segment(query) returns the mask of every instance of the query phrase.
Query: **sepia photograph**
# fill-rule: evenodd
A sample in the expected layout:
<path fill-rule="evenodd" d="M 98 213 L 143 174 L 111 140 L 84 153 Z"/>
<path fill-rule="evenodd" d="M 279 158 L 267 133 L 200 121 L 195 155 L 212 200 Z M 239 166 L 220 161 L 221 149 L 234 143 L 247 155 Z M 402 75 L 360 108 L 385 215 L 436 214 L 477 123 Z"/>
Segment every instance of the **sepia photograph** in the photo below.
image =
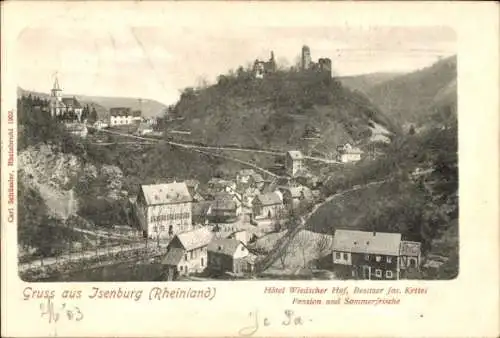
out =
<path fill-rule="evenodd" d="M 228 30 L 180 27 L 132 27 L 103 30 L 92 26 L 57 27 L 50 24 L 24 30 L 17 44 L 18 180 L 18 266 L 21 279 L 29 282 L 80 281 L 343 280 L 454 279 L 459 271 L 457 113 L 457 59 L 455 31 L 446 27 L 262 27 Z"/>
<path fill-rule="evenodd" d="M 459 2 L 213 1 L 58 1 L 9 1 L 1 3 L 1 106 L 1 261 L 2 336 L 15 337 L 403 337 L 499 337 L 499 214 L 499 73 L 498 4 Z"/>

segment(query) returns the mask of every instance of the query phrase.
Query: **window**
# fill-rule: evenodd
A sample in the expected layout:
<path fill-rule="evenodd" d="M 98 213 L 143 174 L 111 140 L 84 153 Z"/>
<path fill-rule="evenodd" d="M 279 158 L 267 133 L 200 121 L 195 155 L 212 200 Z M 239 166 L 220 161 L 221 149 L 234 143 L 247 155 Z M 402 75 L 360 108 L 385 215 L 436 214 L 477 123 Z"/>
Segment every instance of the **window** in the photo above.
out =
<path fill-rule="evenodd" d="M 158 227 L 156 226 L 153 227 L 153 232 L 158 232 Z"/>
<path fill-rule="evenodd" d="M 192 250 L 190 253 L 190 259 L 193 259 L 194 253 Z"/>
<path fill-rule="evenodd" d="M 376 277 L 377 277 L 381 278 L 382 276 L 382 270 L 380 269 L 376 269 L 375 272 Z"/>
<path fill-rule="evenodd" d="M 188 258 L 187 252 L 184 257 L 187 262 Z"/>
<path fill-rule="evenodd" d="M 336 259 L 340 259 L 341 257 L 341 255 L 338 251 L 336 254 Z"/>
<path fill-rule="evenodd" d="M 386 259 L 387 263 L 392 263 L 392 257 L 387 257 Z"/>
<path fill-rule="evenodd" d="M 368 254 L 365 255 L 365 260 L 369 260 L 370 259 L 370 255 Z"/>
<path fill-rule="evenodd" d="M 386 273 L 386 278 L 393 278 L 393 272 L 389 270 L 387 270 Z"/>
<path fill-rule="evenodd" d="M 204 260 L 205 259 L 201 258 L 201 267 L 205 266 L 204 265 Z"/>
<path fill-rule="evenodd" d="M 376 262 L 380 262 L 381 260 L 381 256 L 378 256 L 377 254 L 376 258 Z"/>
<path fill-rule="evenodd" d="M 183 269 L 183 266 L 180 266 L 180 270 L 182 273 Z"/>
<path fill-rule="evenodd" d="M 163 225 L 160 226 L 160 231 L 164 231 L 165 230 L 165 226 Z"/>
<path fill-rule="evenodd" d="M 343 254 L 343 259 L 346 260 L 348 260 L 348 254 L 346 253 Z"/>

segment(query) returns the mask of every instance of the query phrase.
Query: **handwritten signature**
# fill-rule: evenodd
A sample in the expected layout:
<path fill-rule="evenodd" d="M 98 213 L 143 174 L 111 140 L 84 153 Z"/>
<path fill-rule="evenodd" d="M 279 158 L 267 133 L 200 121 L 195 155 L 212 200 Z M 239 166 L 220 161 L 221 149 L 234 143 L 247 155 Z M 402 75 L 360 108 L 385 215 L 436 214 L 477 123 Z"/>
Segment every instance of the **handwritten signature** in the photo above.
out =
<path fill-rule="evenodd" d="M 259 314 L 257 310 L 248 314 L 252 319 L 252 324 L 243 328 L 239 330 L 239 336 L 249 337 L 254 335 L 258 330 L 261 324 L 265 326 L 268 326 L 272 325 L 270 320 L 268 317 L 264 317 L 262 321 L 259 320 Z M 281 326 L 296 326 L 304 324 L 304 319 L 300 316 L 296 315 L 292 310 L 285 310 L 283 314 L 284 314 L 284 318 L 280 322 Z"/>
<path fill-rule="evenodd" d="M 63 317 L 65 315 L 68 320 L 80 321 L 85 317 L 79 308 L 75 306 L 71 306 L 64 303 L 60 306 L 56 307 L 52 301 L 49 298 L 46 303 L 41 303 L 40 306 L 41 313 L 41 317 L 47 319 L 49 323 L 57 323 L 62 313 Z"/>

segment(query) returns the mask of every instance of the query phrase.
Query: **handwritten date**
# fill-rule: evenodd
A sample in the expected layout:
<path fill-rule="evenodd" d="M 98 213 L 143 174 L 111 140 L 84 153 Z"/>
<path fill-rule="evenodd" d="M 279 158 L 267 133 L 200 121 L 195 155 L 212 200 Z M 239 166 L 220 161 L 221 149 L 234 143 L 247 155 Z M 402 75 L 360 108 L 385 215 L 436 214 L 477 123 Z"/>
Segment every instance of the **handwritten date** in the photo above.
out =
<path fill-rule="evenodd" d="M 79 308 L 75 306 L 71 306 L 64 303 L 60 306 L 56 306 L 51 299 L 48 299 L 47 302 L 40 304 L 41 316 L 42 318 L 47 319 L 49 323 L 57 323 L 61 316 L 61 315 L 69 320 L 80 321 L 85 317 Z"/>
<path fill-rule="evenodd" d="M 261 324 L 268 326 L 273 325 L 268 317 L 264 317 L 261 322 L 259 319 L 259 314 L 257 310 L 253 312 L 250 312 L 249 316 L 251 317 L 251 325 L 245 327 L 239 330 L 239 335 L 245 337 L 249 337 L 254 335 L 259 329 Z M 280 320 L 278 325 L 285 326 L 298 326 L 304 324 L 304 320 L 301 316 L 297 315 L 291 310 L 285 310 L 283 314 L 283 318 Z"/>

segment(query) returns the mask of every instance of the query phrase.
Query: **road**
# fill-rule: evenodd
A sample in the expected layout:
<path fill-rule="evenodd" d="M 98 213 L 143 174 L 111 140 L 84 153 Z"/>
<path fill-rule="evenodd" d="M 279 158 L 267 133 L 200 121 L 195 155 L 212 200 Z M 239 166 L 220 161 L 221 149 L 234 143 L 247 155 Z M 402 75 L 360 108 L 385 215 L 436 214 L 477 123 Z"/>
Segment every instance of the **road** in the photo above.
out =
<path fill-rule="evenodd" d="M 273 173 L 268 170 L 258 166 L 252 163 L 227 156 L 201 150 L 199 149 L 226 150 L 238 150 L 257 153 L 265 153 L 277 155 L 284 155 L 284 153 L 277 152 L 264 150 L 255 150 L 240 148 L 242 149 L 220 147 L 200 146 L 169 141 L 132 135 L 118 132 L 100 129 L 95 129 L 98 131 L 117 135 L 125 137 L 129 137 L 141 140 L 148 141 L 163 142 L 175 146 L 182 148 L 191 150 L 199 153 L 204 154 L 209 156 L 222 158 L 242 164 L 253 168 L 275 178 L 281 177 Z"/>
<path fill-rule="evenodd" d="M 275 263 L 290 244 L 293 239 L 298 233 L 300 231 L 306 228 L 309 219 L 319 208 L 337 198 L 351 192 L 368 188 L 368 187 L 381 184 L 388 180 L 381 180 L 368 183 L 364 185 L 357 186 L 334 194 L 325 199 L 322 203 L 316 204 L 310 212 L 306 216 L 302 216 L 298 225 L 288 231 L 281 239 L 277 241 L 275 246 L 264 259 L 261 260 L 256 267 L 256 271 L 257 273 L 265 271 Z"/>
<path fill-rule="evenodd" d="M 34 260 L 27 263 L 23 263 L 18 266 L 20 273 L 30 269 L 53 265 L 57 263 L 61 264 L 80 261 L 87 259 L 91 259 L 104 256 L 111 254 L 121 253 L 136 250 L 145 249 L 147 244 L 143 243 L 138 243 L 114 246 L 112 247 L 92 249 L 80 252 L 75 252 L 71 254 L 65 254 L 55 257 L 46 257 L 48 258 Z M 148 246 L 148 248 L 152 248 L 157 245 L 151 241 Z"/>

